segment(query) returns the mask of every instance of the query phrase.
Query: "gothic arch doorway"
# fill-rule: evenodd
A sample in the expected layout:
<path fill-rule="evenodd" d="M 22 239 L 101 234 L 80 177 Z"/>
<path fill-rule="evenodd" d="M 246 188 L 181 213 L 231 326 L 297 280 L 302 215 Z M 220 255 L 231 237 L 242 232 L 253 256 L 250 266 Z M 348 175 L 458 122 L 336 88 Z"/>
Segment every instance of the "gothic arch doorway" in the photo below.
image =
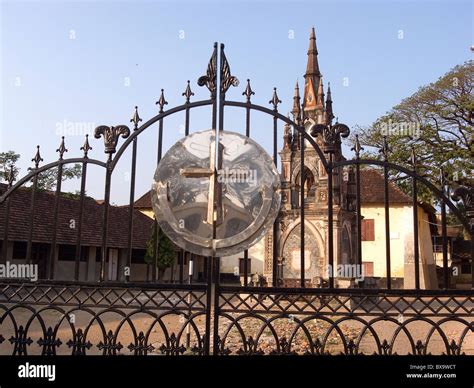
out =
<path fill-rule="evenodd" d="M 282 266 L 281 275 L 281 279 L 283 287 L 295 287 L 299 286 L 301 277 L 301 253 L 300 249 L 301 229 L 301 222 L 298 221 L 283 237 L 281 245 Z M 306 286 L 310 287 L 314 287 L 320 284 L 321 277 L 324 277 L 324 251 L 322 241 L 318 231 L 313 224 L 305 221 L 305 266 L 304 271 L 306 282 Z"/>

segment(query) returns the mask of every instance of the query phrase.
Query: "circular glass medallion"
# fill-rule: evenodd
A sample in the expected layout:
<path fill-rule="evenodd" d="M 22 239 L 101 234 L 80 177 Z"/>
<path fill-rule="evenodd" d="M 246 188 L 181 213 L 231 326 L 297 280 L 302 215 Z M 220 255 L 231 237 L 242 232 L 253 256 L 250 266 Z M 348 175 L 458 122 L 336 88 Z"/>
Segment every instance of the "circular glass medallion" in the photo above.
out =
<path fill-rule="evenodd" d="M 185 250 L 203 256 L 227 256 L 241 252 L 260 240 L 270 229 L 274 222 L 280 209 L 279 174 L 271 158 L 261 146 L 251 139 L 237 133 L 224 131 L 219 135 L 219 146 L 216 146 L 215 133 L 212 129 L 194 133 L 178 141 L 163 157 L 156 170 L 152 187 L 152 204 L 159 225 L 172 241 Z"/>

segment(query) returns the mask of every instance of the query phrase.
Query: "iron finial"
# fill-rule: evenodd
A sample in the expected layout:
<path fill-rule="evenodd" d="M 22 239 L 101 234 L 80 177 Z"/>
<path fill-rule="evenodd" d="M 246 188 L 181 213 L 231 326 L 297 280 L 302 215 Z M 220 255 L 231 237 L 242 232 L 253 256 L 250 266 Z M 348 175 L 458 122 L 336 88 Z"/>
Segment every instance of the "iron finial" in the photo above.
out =
<path fill-rule="evenodd" d="M 15 169 L 13 164 L 10 164 L 8 169 L 5 171 L 5 180 L 8 184 L 9 189 L 11 187 L 12 187 L 14 180 L 15 182 L 17 172 Z"/>
<path fill-rule="evenodd" d="M 104 140 L 105 150 L 104 152 L 109 154 L 110 158 L 116 151 L 116 147 L 120 136 L 125 139 L 130 135 L 130 129 L 125 125 L 111 126 L 107 126 L 103 125 L 96 128 L 94 133 L 94 137 L 98 139 L 103 135 Z"/>
<path fill-rule="evenodd" d="M 37 169 L 39 167 L 39 163 L 44 160 L 43 159 L 40 154 L 40 147 L 41 146 L 37 145 L 37 150 L 35 155 L 34 158 L 30 159 L 35 163 L 35 168 Z"/>
<path fill-rule="evenodd" d="M 439 182 L 441 187 L 441 191 L 444 193 L 445 192 L 445 188 L 446 184 L 445 175 L 443 167 L 440 167 L 439 170 Z"/>
<path fill-rule="evenodd" d="M 255 94 L 251 87 L 250 83 L 250 79 L 247 79 L 247 85 L 245 91 L 241 94 L 246 96 L 246 102 L 250 104 L 251 100 L 251 96 Z"/>
<path fill-rule="evenodd" d="M 222 96 L 224 97 L 228 89 L 232 86 L 237 87 L 239 84 L 239 80 L 234 76 L 231 73 L 230 65 L 229 64 L 224 51 L 224 44 L 221 44 L 221 65 L 220 80 L 221 88 L 220 86 Z"/>
<path fill-rule="evenodd" d="M 355 137 L 355 141 L 354 146 L 350 149 L 355 152 L 356 158 L 357 159 L 361 158 L 360 157 L 360 152 L 365 149 L 361 146 L 358 134 L 356 134 Z"/>
<path fill-rule="evenodd" d="M 61 143 L 59 147 L 56 151 L 57 152 L 59 152 L 59 159 L 62 160 L 65 152 L 68 152 L 68 150 L 65 146 L 65 140 L 64 142 L 65 137 L 63 135 L 62 138 Z"/>
<path fill-rule="evenodd" d="M 134 114 L 131 120 L 129 121 L 132 122 L 134 125 L 134 130 L 137 130 L 139 122 L 143 121 L 142 120 L 139 115 L 138 111 L 138 107 L 136 105 L 135 108 Z"/>
<path fill-rule="evenodd" d="M 208 64 L 206 75 L 200 77 L 197 82 L 199 86 L 206 86 L 211 94 L 211 98 L 216 98 L 217 78 L 217 41 L 214 44 L 214 49 Z"/>
<path fill-rule="evenodd" d="M 278 88 L 274 87 L 273 95 L 271 101 L 270 99 L 269 104 L 273 104 L 273 110 L 276 111 L 278 110 L 278 104 L 282 102 L 279 98 L 277 94 L 277 89 Z"/>
<path fill-rule="evenodd" d="M 411 151 L 411 163 L 413 167 L 414 171 L 416 168 L 417 160 L 416 158 L 415 147 L 412 146 Z"/>
<path fill-rule="evenodd" d="M 383 137 L 382 147 L 379 149 L 379 153 L 382 154 L 384 162 L 388 160 L 388 155 L 390 151 L 387 140 L 387 136 L 385 134 Z"/>
<path fill-rule="evenodd" d="M 85 137 L 85 141 L 83 145 L 83 146 L 79 149 L 84 151 L 84 158 L 87 158 L 88 156 L 88 152 L 93 149 L 90 147 L 88 139 L 89 134 L 86 134 Z"/>
<path fill-rule="evenodd" d="M 156 103 L 157 106 L 158 104 L 160 108 L 159 113 L 163 113 L 164 109 L 163 109 L 165 105 L 169 104 L 168 103 L 165 99 L 164 94 L 164 89 L 161 89 L 161 94 L 159 99 Z"/>
<path fill-rule="evenodd" d="M 186 103 L 189 104 L 191 96 L 194 96 L 194 94 L 191 89 L 190 85 L 190 81 L 188 79 L 187 84 L 185 91 L 181 95 L 186 97 Z"/>
<path fill-rule="evenodd" d="M 451 196 L 452 199 L 457 202 L 461 200 L 466 210 L 466 215 L 469 220 L 469 224 L 470 226 L 471 232 L 474 232 L 474 186 L 470 185 L 461 185 L 456 188 Z"/>

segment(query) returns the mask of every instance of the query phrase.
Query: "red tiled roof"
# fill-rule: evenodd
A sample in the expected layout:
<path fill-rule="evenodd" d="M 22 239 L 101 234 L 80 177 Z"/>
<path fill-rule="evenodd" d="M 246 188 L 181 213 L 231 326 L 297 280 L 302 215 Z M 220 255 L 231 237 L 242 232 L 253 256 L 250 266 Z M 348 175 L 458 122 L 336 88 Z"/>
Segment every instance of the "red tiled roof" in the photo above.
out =
<path fill-rule="evenodd" d="M 151 190 L 147 192 L 134 202 L 134 207 L 136 208 L 143 209 L 143 208 L 147 209 L 152 207 L 151 202 Z"/>
<path fill-rule="evenodd" d="M 10 197 L 10 215 L 8 240 L 13 241 L 28 241 L 29 228 L 31 196 L 31 188 L 18 188 Z M 55 192 L 47 191 L 38 191 L 36 195 L 36 202 L 34 215 L 33 242 L 51 243 L 54 217 Z M 59 212 L 57 224 L 57 244 L 76 244 L 78 223 L 79 223 L 79 200 L 61 196 L 59 203 Z M 82 230 L 82 246 L 102 246 L 102 229 L 104 205 L 89 197 L 85 197 Z M 128 227 L 129 207 L 110 206 L 108 229 L 108 246 L 115 248 L 126 248 L 128 239 Z M 138 210 L 134 210 L 134 228 L 132 247 L 136 249 L 145 249 L 150 235 L 153 221 Z M 5 212 L 6 208 L 5 203 L 0 206 L 0 239 L 3 239 L 5 226 Z M 0 184 L 0 195 L 6 191 L 6 184 Z"/>
<path fill-rule="evenodd" d="M 360 173 L 361 179 L 361 204 L 364 205 L 377 204 L 384 203 L 384 178 L 382 174 L 373 169 L 361 169 Z M 389 202 L 392 204 L 412 204 L 412 198 L 406 194 L 393 183 L 389 181 Z"/>

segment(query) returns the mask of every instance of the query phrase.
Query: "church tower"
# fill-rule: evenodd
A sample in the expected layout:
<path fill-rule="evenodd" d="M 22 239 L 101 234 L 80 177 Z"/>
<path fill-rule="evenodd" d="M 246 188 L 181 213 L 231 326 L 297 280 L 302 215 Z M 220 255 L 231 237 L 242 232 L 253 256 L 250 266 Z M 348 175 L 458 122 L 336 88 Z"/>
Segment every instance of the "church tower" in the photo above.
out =
<path fill-rule="evenodd" d="M 307 288 L 322 286 L 327 282 L 328 222 L 328 176 L 316 150 L 307 142 L 304 143 L 305 149 L 304 161 L 301 161 L 301 135 L 288 124 L 284 126 L 283 147 L 280 152 L 281 162 L 281 186 L 282 204 L 279 216 L 279 230 L 277 236 L 267 235 L 265 262 L 267 280 L 271 278 L 273 254 L 271 240 L 277 238 L 278 275 L 280 286 L 293 287 L 299 286 L 301 276 L 300 243 L 301 223 L 300 212 L 303 205 L 305 210 L 305 279 Z M 332 95 L 329 83 L 326 94 L 324 91 L 323 78 L 319 68 L 315 29 L 313 27 L 310 34 L 306 71 L 304 78 L 303 98 L 301 100 L 299 83 L 296 81 L 293 98 L 292 117 L 294 122 L 307 128 L 314 124 L 331 125 L 334 119 Z M 355 226 L 355 215 L 349 205 L 350 189 L 350 182 L 344 181 L 344 177 L 351 176 L 341 171 L 333 171 L 333 187 L 334 251 L 335 263 L 352 263 Z M 333 157 L 335 161 L 343 159 L 340 142 L 338 143 Z M 323 151 L 323 140 L 319 134 L 315 141 Z M 304 175 L 304 184 L 301 188 L 301 170 Z M 301 203 L 301 190 L 304 194 L 304 202 Z"/>
<path fill-rule="evenodd" d="M 304 87 L 303 110 L 303 119 L 311 119 L 316 123 L 322 123 L 324 112 L 324 96 L 322 79 L 322 75 L 319 68 L 318 57 L 316 42 L 315 28 L 313 27 L 311 31 L 309 43 L 307 64 L 306 71 L 304 75 L 305 83 Z"/>

